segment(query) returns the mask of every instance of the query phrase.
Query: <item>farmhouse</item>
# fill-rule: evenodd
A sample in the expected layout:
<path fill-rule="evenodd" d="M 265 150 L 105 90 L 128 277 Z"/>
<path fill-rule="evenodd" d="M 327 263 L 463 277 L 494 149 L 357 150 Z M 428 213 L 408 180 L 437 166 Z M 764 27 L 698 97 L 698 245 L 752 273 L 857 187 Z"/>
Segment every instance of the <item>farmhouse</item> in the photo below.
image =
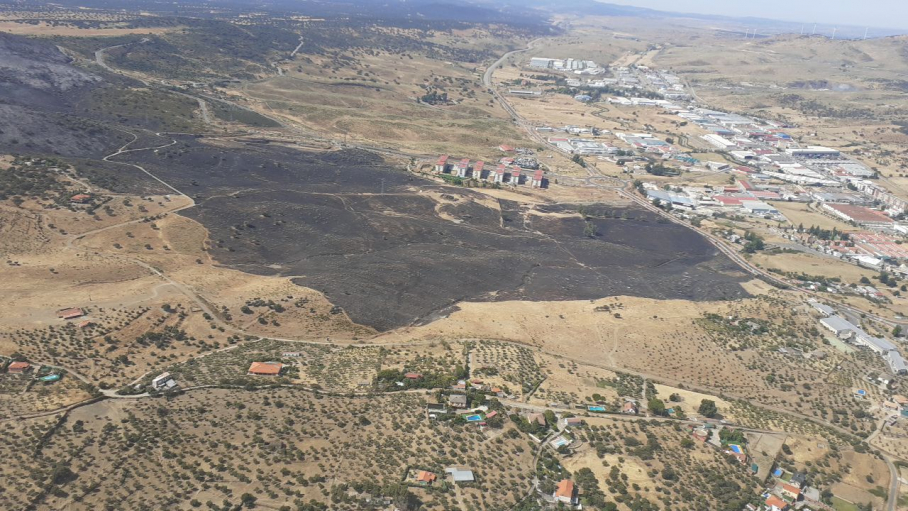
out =
<path fill-rule="evenodd" d="M 516 186 L 520 184 L 521 174 L 521 169 L 518 167 L 513 167 L 511 173 L 509 183 Z"/>
<path fill-rule="evenodd" d="M 26 362 L 21 361 L 17 361 L 9 364 L 7 371 L 10 374 L 22 374 L 30 370 L 30 364 Z"/>
<path fill-rule="evenodd" d="M 575 486 L 573 482 L 567 479 L 565 479 L 559 482 L 553 495 L 556 502 L 568 504 L 575 504 L 577 499 Z"/>
<path fill-rule="evenodd" d="M 282 370 L 283 364 L 275 362 L 252 362 L 248 372 L 249 375 L 261 376 L 278 376 Z"/>
<path fill-rule="evenodd" d="M 452 407 L 460 409 L 467 408 L 467 396 L 464 394 L 451 394 L 448 398 L 448 402 Z"/>
<path fill-rule="evenodd" d="M 436 474 L 432 472 L 422 470 L 418 472 L 416 479 L 417 483 L 424 486 L 428 486 L 435 482 L 437 478 Z"/>
<path fill-rule="evenodd" d="M 639 412 L 636 403 L 629 401 L 623 405 L 622 409 L 622 413 L 627 414 L 631 414 L 635 415 Z"/>
<path fill-rule="evenodd" d="M 801 492 L 800 488 L 793 485 L 787 484 L 782 484 L 781 489 L 782 495 L 790 498 L 796 501 L 800 496 Z"/>
<path fill-rule="evenodd" d="M 771 495 L 765 502 L 765 504 L 769 511 L 788 511 L 789 507 L 788 503 L 783 500 L 775 495 Z"/>
<path fill-rule="evenodd" d="M 582 418 L 578 417 L 572 417 L 568 418 L 561 419 L 561 424 L 563 428 L 576 427 L 582 426 L 584 422 Z"/>
<path fill-rule="evenodd" d="M 82 308 L 68 308 L 66 309 L 62 309 L 57 311 L 58 318 L 66 320 L 74 319 L 86 315 Z"/>
<path fill-rule="evenodd" d="M 153 379 L 151 383 L 151 387 L 155 390 L 167 390 L 176 387 L 176 383 L 169 372 L 165 372 L 158 376 Z"/>
<path fill-rule="evenodd" d="M 535 422 L 544 428 L 546 425 L 546 421 L 545 416 L 541 413 L 532 413 L 527 416 L 527 420 L 531 423 Z"/>

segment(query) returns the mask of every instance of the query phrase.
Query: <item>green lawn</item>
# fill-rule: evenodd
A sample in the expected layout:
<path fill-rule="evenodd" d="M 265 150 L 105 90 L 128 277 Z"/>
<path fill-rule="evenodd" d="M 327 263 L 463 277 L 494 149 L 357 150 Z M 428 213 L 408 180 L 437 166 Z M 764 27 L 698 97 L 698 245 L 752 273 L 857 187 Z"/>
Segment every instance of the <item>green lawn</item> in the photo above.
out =
<path fill-rule="evenodd" d="M 858 507 L 853 503 L 844 500 L 839 497 L 833 496 L 831 501 L 833 508 L 837 511 L 858 511 Z"/>

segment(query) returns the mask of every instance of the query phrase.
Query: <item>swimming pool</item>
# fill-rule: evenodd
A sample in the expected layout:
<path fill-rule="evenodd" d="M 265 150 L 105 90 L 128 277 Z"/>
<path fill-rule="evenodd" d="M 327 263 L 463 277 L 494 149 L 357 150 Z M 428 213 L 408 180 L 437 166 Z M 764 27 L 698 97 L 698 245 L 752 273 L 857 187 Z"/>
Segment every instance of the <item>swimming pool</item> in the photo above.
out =
<path fill-rule="evenodd" d="M 590 406 L 589 405 L 588 410 L 592 412 L 604 412 L 606 411 L 605 407 L 601 406 Z"/>
<path fill-rule="evenodd" d="M 743 453 L 743 449 L 739 445 L 735 444 L 729 444 L 728 446 L 733 452 L 737 454 L 741 454 Z"/>
<path fill-rule="evenodd" d="M 477 414 L 465 417 L 466 421 L 471 422 L 478 422 L 483 420 L 481 415 Z"/>

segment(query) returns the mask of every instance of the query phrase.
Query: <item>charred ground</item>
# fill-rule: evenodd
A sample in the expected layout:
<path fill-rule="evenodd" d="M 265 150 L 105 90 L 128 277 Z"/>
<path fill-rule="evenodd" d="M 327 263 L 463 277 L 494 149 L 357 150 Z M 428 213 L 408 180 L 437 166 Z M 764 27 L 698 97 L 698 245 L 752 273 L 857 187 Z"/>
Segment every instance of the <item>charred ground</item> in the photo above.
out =
<path fill-rule="evenodd" d="M 211 234 L 211 254 L 223 264 L 256 274 L 295 276 L 296 283 L 322 291 L 358 323 L 385 330 L 428 319 L 461 300 L 555 300 L 590 299 L 617 294 L 697 300 L 744 297 L 736 267 L 696 233 L 638 209 L 586 207 L 582 217 L 576 205 L 531 206 L 510 201 L 496 201 L 467 189 L 444 187 L 393 169 L 377 156 L 363 151 L 308 152 L 282 147 L 247 144 L 211 145 L 200 139 L 185 138 L 166 150 L 133 152 L 123 157 L 148 169 L 196 199 L 198 206 L 183 213 L 203 223 Z M 595 235 L 589 236 L 588 222 L 595 226 Z"/>

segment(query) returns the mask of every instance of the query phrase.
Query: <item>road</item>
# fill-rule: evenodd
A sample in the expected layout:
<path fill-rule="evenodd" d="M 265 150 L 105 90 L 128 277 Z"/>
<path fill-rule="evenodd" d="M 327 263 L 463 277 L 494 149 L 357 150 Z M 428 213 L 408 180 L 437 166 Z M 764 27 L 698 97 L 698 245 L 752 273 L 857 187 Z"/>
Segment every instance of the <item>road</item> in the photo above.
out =
<path fill-rule="evenodd" d="M 150 83 L 142 78 L 132 74 L 128 74 L 112 67 L 107 64 L 104 57 L 105 52 L 111 49 L 128 46 L 128 44 L 122 44 L 102 48 L 96 51 L 94 55 L 96 64 L 109 72 L 130 77 L 139 81 L 148 87 L 153 87 Z M 177 91 L 169 90 L 169 92 L 197 101 L 203 122 L 207 125 L 213 124 L 212 122 L 208 107 L 205 101 L 201 98 Z M 144 38 L 137 43 L 129 43 L 132 44 L 141 44 L 146 42 L 150 39 Z"/>

